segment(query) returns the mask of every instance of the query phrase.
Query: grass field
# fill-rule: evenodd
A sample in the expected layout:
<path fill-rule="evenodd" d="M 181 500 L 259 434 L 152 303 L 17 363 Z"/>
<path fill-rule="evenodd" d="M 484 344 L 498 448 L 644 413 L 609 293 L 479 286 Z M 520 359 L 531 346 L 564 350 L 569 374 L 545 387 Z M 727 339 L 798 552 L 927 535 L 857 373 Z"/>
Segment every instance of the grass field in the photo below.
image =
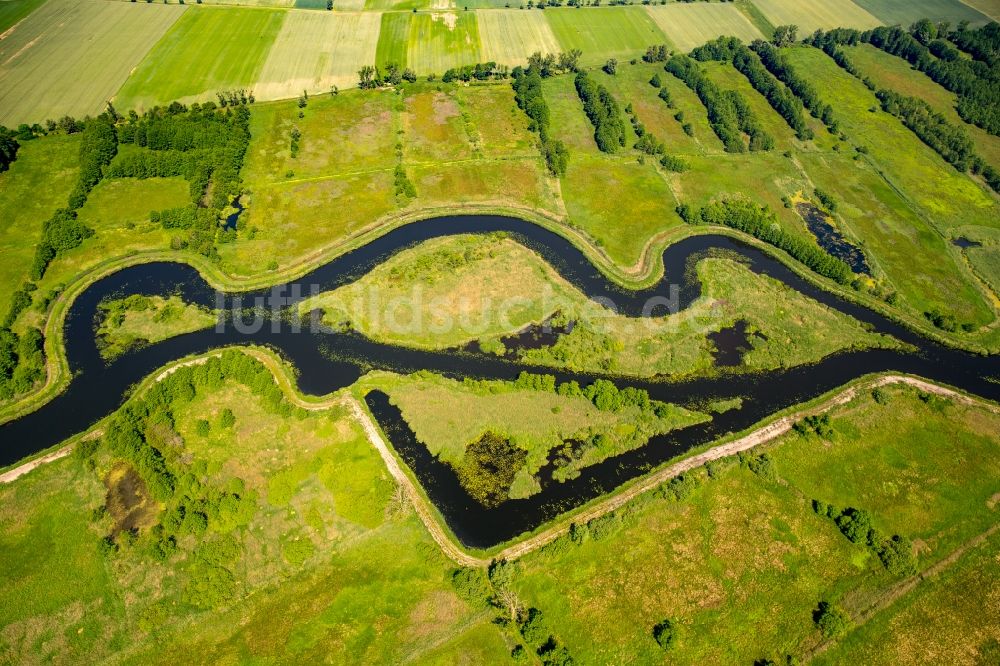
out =
<path fill-rule="evenodd" d="M 611 56 L 620 60 L 640 56 L 648 46 L 667 43 L 666 37 L 641 7 L 608 7 L 582 10 L 570 8 L 556 8 L 544 11 L 546 18 L 563 51 L 579 48 L 583 54 L 581 61 L 585 64 L 602 64 Z"/>
<path fill-rule="evenodd" d="M 887 25 L 899 24 L 906 27 L 923 18 L 928 18 L 935 22 L 947 21 L 954 25 L 964 20 L 977 24 L 989 22 L 987 16 L 973 8 L 975 3 L 964 3 L 960 0 L 855 0 L 855 2 Z M 993 5 L 995 15 L 997 6 L 995 0 L 986 0 Z"/>
<path fill-rule="evenodd" d="M 866 394 L 835 413 L 832 441 L 789 435 L 768 448 L 778 480 L 770 481 L 734 464 L 713 470 L 711 480 L 701 471 L 702 485 L 685 500 L 675 501 L 652 496 L 577 545 L 567 538 L 522 559 L 514 568 L 512 584 L 524 606 L 539 608 L 547 630 L 579 663 L 657 662 L 665 656 L 652 637 L 652 626 L 668 618 L 677 630 L 668 658 L 675 663 L 751 663 L 764 657 L 784 661 L 786 654 L 801 657 L 821 640 L 810 615 L 820 600 L 834 601 L 854 616 L 889 592 L 897 582 L 867 550 L 845 539 L 830 520 L 816 516 L 810 506 L 812 488 L 794 474 L 800 462 L 813 469 L 829 493 L 824 499 L 843 507 L 867 498 L 844 490 L 858 485 L 892 499 L 892 511 L 920 516 L 926 507 L 956 500 L 969 508 L 930 528 L 934 535 L 975 534 L 996 519 L 987 502 L 1000 481 L 994 465 L 986 473 L 954 461 L 976 460 L 986 451 L 996 452 L 984 430 L 997 427 L 997 416 L 982 409 L 922 403 L 914 391 L 889 389 L 890 403 L 880 407 Z M 834 649 L 827 663 L 876 662 L 896 663 L 893 654 L 905 654 L 950 639 L 951 654 L 969 654 L 995 630 L 995 617 L 970 609 L 988 607 L 995 585 L 976 589 L 974 581 L 990 580 L 977 573 L 981 556 L 996 559 L 995 538 L 981 555 L 952 565 L 957 580 L 967 580 L 960 619 L 950 612 L 952 596 L 933 583 L 941 596 L 923 596 L 921 588 L 869 622 L 848 635 L 843 645 L 861 647 L 854 659 Z M 903 627 L 891 618 L 913 598 L 925 611 Z M 913 526 L 871 507 L 882 530 L 904 530 Z M 864 462 L 862 468 L 836 464 L 845 448 Z M 917 541 L 920 568 L 932 561 L 921 541 Z M 964 493 L 962 483 L 975 476 L 976 488 Z M 900 430 L 879 426 L 885 416 Z M 791 449 L 808 450 L 810 457 L 796 456 Z M 956 515 L 974 517 L 967 527 Z"/>
<path fill-rule="evenodd" d="M 299 109 L 295 103 L 283 102 L 255 105 L 251 120 L 251 143 L 245 159 L 244 177 L 251 190 L 271 184 L 297 180 L 391 168 L 395 162 L 394 150 L 395 146 L 393 108 L 395 101 L 392 95 L 368 95 L 356 90 L 349 90 L 335 96 L 327 94 L 311 97 L 302 118 L 298 118 Z M 300 131 L 299 152 L 294 159 L 290 153 L 290 134 L 293 127 Z M 290 170 L 294 175 L 290 178 L 286 175 Z"/>
<path fill-rule="evenodd" d="M 460 12 L 442 12 L 414 14 L 410 20 L 407 42 L 407 65 L 420 75 L 433 74 L 441 75 L 450 68 L 476 63 L 483 60 L 480 49 L 480 39 L 476 12 Z"/>
<path fill-rule="evenodd" d="M 503 9 L 505 10 L 485 11 L 477 13 L 482 50 L 482 58 L 486 61 L 493 61 L 511 66 L 524 65 L 528 56 L 536 52 L 556 54 L 563 49 L 549 25 L 545 12 Z"/>
<path fill-rule="evenodd" d="M 633 160 L 608 158 L 601 156 L 589 157 L 581 156 L 571 161 L 566 176 L 561 179 L 563 196 L 571 224 L 581 228 L 620 265 L 631 266 L 638 262 L 646 242 L 657 233 L 683 224 L 675 209 L 678 203 L 667 183 L 652 164 L 640 164 Z"/>
<path fill-rule="evenodd" d="M 994 20 L 1000 20 L 1000 3 L 996 0 L 965 0 L 965 4 L 966 4 L 974 8 L 983 14 Z"/>
<path fill-rule="evenodd" d="M 1000 593 L 1000 537 L 994 534 L 983 543 L 972 548 L 945 571 L 921 582 L 912 592 L 854 632 L 838 645 L 817 657 L 815 664 L 870 663 L 889 663 L 912 666 L 929 663 L 948 655 L 958 662 L 988 664 L 996 662 L 1000 655 L 1000 625 L 995 614 L 982 612 Z"/>
<path fill-rule="evenodd" d="M 1000 299 L 1000 248 L 991 245 L 991 247 L 969 248 L 966 252 L 970 262 L 979 276 L 986 282 L 998 299 Z"/>
<path fill-rule="evenodd" d="M 346 322 L 366 336 L 391 343 L 437 349 L 453 348 L 473 340 L 485 341 L 484 348 L 498 350 L 497 340 L 556 315 L 578 324 L 551 346 L 523 352 L 523 357 L 538 364 L 589 372 L 611 372 L 633 376 L 682 375 L 708 370 L 713 365 L 713 346 L 707 335 L 744 320 L 755 333 L 743 360 L 746 369 L 772 369 L 814 361 L 841 349 L 883 344 L 887 341 L 866 332 L 854 321 L 737 264 L 712 258 L 698 265 L 698 274 L 705 286 L 705 295 L 689 312 L 642 320 L 609 313 L 570 285 L 536 254 L 511 240 L 468 237 L 433 240 L 397 256 L 354 283 L 304 303 L 301 310 L 323 309 L 325 322 L 336 327 Z"/>
<path fill-rule="evenodd" d="M 815 84 L 829 91 L 826 95 L 844 129 L 854 143 L 867 146 L 871 158 L 890 185 L 918 216 L 931 225 L 922 232 L 908 224 L 895 229 L 902 233 L 917 236 L 924 249 L 927 265 L 940 262 L 943 280 L 923 281 L 921 289 L 927 302 L 934 303 L 943 311 L 952 311 L 960 321 L 984 323 L 992 318 L 988 308 L 960 268 L 959 259 L 944 242 L 959 225 L 996 227 L 998 207 L 994 199 L 969 177 L 956 172 L 894 117 L 880 111 L 876 98 L 861 82 L 838 67 L 833 60 L 817 49 L 804 47 L 786 50 L 790 61 Z M 899 266 L 885 271 L 899 274 L 912 270 L 913 254 L 902 254 Z M 860 238 L 871 238 L 872 234 L 859 233 Z M 946 252 L 952 254 L 945 263 Z"/>
<path fill-rule="evenodd" d="M 77 181 L 78 169 L 79 135 L 50 137 L 25 143 L 19 150 L 18 158 L 7 172 L 0 174 L 0 210 L 4 211 L 0 219 L 0 252 L 4 259 L 0 264 L 0 312 L 7 312 L 12 294 L 28 276 L 36 245 L 41 236 L 43 223 L 59 208 L 65 206 L 66 199 Z"/>
<path fill-rule="evenodd" d="M 471 134 L 475 150 L 488 157 L 502 158 L 519 157 L 532 157 L 537 155 L 536 138 L 528 129 L 528 118 L 515 104 L 513 88 L 504 84 L 485 86 L 471 86 L 458 89 L 458 98 L 461 109 L 472 129 Z"/>
<path fill-rule="evenodd" d="M 91 511 L 105 504 L 105 474 L 113 461 L 101 453 L 95 472 L 71 456 L 1 488 L 0 548 L 6 565 L 0 573 L 4 586 L 22 598 L 7 597 L 0 605 L 0 625 L 4 625 L 4 654 L 25 661 L 100 659 L 117 655 L 134 661 L 164 663 L 196 652 L 205 660 L 281 659 L 394 662 L 431 660 L 450 664 L 460 655 L 471 664 L 502 662 L 509 649 L 480 602 L 473 606 L 459 597 L 449 581 L 453 565 L 444 558 L 408 505 L 393 502 L 394 482 L 350 415 L 338 409 L 282 417 L 235 381 L 215 391 L 201 390 L 191 402 L 176 403 L 170 433 L 176 446 L 184 448 L 185 464 L 205 485 L 224 489 L 241 480 L 242 495 L 254 504 L 249 524 L 222 535 L 211 529 L 204 541 L 235 540 L 238 554 L 224 563 L 237 596 L 209 611 L 185 602 L 188 589 L 196 585 L 197 558 L 189 536 L 167 563 L 156 561 L 141 543 L 107 556 L 98 549 L 108 519 L 94 521 Z M 235 414 L 235 425 L 220 425 L 220 417 L 227 408 Z M 203 420 L 210 425 L 206 434 L 196 425 Z M 38 543 L 52 544 L 38 552 Z"/>
<path fill-rule="evenodd" d="M 9 29 L 34 11 L 43 4 L 46 0 L 6 0 L 0 3 L 0 35 L 4 34 Z"/>
<path fill-rule="evenodd" d="M 957 99 L 955 94 L 948 91 L 922 73 L 912 68 L 908 62 L 867 44 L 862 44 L 857 46 L 842 47 L 864 76 L 870 77 L 878 86 L 891 89 L 901 94 L 916 97 L 925 101 L 936 111 L 943 114 L 952 124 L 962 127 L 974 143 L 978 154 L 996 168 L 1000 168 L 1000 137 L 992 135 L 978 127 L 964 122 L 956 111 Z"/>
<path fill-rule="evenodd" d="M 280 10 L 249 8 L 216 8 L 192 7 L 150 51 L 115 97 L 116 104 L 122 108 L 145 107 L 175 100 L 215 99 L 215 92 L 237 88 L 253 89 L 275 40 L 288 13 Z"/>
<path fill-rule="evenodd" d="M 405 137 L 404 159 L 413 162 L 440 162 L 467 159 L 473 157 L 473 149 L 457 91 L 437 92 L 430 88 L 425 91 L 420 90 L 408 94 L 405 99 L 405 109 L 402 115 L 402 124 Z"/>
<path fill-rule="evenodd" d="M 839 0 L 835 2 L 825 2 L 821 0 L 751 0 L 773 25 L 797 25 L 800 38 L 808 35 L 818 29 L 825 30 L 839 27 L 867 29 L 879 26 L 881 21 L 863 8 L 865 3 L 856 4 L 850 0 Z"/>
<path fill-rule="evenodd" d="M 735 36 L 746 42 L 765 37 L 733 4 L 673 3 L 662 6 L 648 6 L 647 10 L 652 18 L 673 44 L 683 52 L 688 52 L 696 47 L 720 36 Z"/>
<path fill-rule="evenodd" d="M 14 126 L 22 122 L 41 122 L 68 114 L 74 116 L 95 115 L 102 111 L 149 49 L 184 12 L 184 8 L 89 0 L 51 0 L 30 15 L 0 42 L 0 124 Z"/>
<path fill-rule="evenodd" d="M 356 87 L 358 79 L 358 71 L 362 66 L 374 64 L 376 60 L 377 37 L 380 27 L 380 16 L 375 13 L 324 12 L 290 12 L 285 19 L 253 88 L 258 99 L 266 100 L 296 97 L 306 90 L 312 93 L 327 93 L 334 84 L 342 89 Z"/>

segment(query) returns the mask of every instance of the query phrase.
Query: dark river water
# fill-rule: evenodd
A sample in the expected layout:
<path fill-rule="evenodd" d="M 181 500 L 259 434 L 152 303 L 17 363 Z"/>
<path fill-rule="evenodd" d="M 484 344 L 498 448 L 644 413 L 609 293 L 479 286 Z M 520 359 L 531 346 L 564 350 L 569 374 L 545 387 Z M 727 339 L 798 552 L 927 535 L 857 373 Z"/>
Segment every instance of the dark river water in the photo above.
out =
<path fill-rule="evenodd" d="M 725 374 L 672 381 L 614 378 L 617 384 L 645 388 L 654 399 L 695 407 L 710 401 L 743 396 L 743 407 L 714 416 L 713 421 L 657 437 L 646 446 L 587 468 L 574 480 L 544 484 L 541 492 L 527 499 L 509 501 L 494 509 L 484 509 L 463 491 L 450 467 L 432 457 L 415 439 L 398 412 L 380 392 L 369 394 L 367 404 L 461 542 L 472 547 L 487 547 L 509 539 L 610 490 L 695 446 L 747 427 L 774 412 L 812 398 L 869 372 L 894 371 L 913 373 L 996 400 L 1000 392 L 1000 356 L 984 357 L 944 348 L 873 312 L 819 289 L 761 251 L 725 236 L 694 236 L 673 245 L 664 252 L 665 278 L 649 289 L 629 292 L 608 281 L 577 248 L 559 235 L 522 220 L 496 216 L 456 216 L 430 219 L 402 226 L 356 250 L 335 259 L 290 284 L 259 292 L 217 295 L 190 265 L 166 262 L 140 265 L 122 270 L 91 285 L 73 303 L 66 321 L 66 350 L 73 376 L 67 390 L 36 411 L 0 427 L 0 464 L 7 465 L 79 433 L 117 408 L 133 385 L 158 368 L 180 357 L 232 344 L 251 343 L 272 347 L 296 368 L 300 391 L 318 396 L 352 384 L 367 370 L 382 369 L 405 373 L 426 369 L 452 377 L 511 379 L 523 370 L 554 374 L 559 381 L 574 379 L 587 384 L 599 375 L 564 373 L 478 352 L 473 348 L 435 352 L 384 345 L 350 332 L 293 330 L 283 314 L 313 290 L 328 291 L 352 282 L 403 249 L 423 241 L 452 234 L 506 232 L 541 255 L 587 296 L 613 301 L 620 313 L 634 316 L 666 314 L 666 305 L 648 309 L 649 298 L 670 296 L 682 310 L 700 295 L 701 286 L 690 267 L 697 258 L 718 250 L 739 254 L 751 269 L 782 281 L 795 289 L 913 346 L 916 351 L 873 350 L 839 353 L 813 365 L 756 374 Z M 187 301 L 238 313 L 226 326 L 183 335 L 130 352 L 108 364 L 101 358 L 94 335 L 95 314 L 102 299 L 137 294 L 153 295 L 179 294 Z"/>

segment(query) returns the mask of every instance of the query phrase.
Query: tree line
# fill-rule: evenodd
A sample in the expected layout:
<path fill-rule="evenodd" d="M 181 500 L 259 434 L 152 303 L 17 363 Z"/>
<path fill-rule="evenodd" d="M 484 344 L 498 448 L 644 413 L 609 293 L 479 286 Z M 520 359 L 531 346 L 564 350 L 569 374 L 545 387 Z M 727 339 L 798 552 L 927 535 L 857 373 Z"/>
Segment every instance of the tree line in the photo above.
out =
<path fill-rule="evenodd" d="M 813 138 L 813 131 L 807 126 L 803 112 L 803 102 L 771 74 L 762 62 L 759 56 L 735 37 L 720 37 L 693 50 L 690 55 L 698 61 L 712 60 L 731 63 L 737 71 L 742 73 L 756 90 L 760 93 L 795 132 L 799 140 L 808 140 Z"/>
<path fill-rule="evenodd" d="M 618 103 L 604 86 L 593 81 L 585 71 L 579 71 L 575 78 L 575 88 L 583 104 L 584 111 L 594 128 L 594 138 L 599 149 L 604 152 L 613 153 L 626 145 L 625 132 L 625 125 Z"/>
<path fill-rule="evenodd" d="M 700 209 L 695 209 L 687 204 L 680 205 L 677 210 L 682 219 L 688 224 L 702 224 L 726 226 L 741 231 L 784 251 L 817 273 L 844 285 L 850 284 L 854 276 L 849 266 L 843 261 L 832 256 L 818 246 L 788 232 L 781 228 L 774 213 L 767 208 L 743 199 L 725 199 L 707 205 Z"/>
<path fill-rule="evenodd" d="M 830 131 L 834 133 L 838 131 L 838 124 L 834 118 L 831 105 L 823 102 L 814 86 L 807 80 L 799 75 L 775 46 L 765 40 L 754 40 L 749 47 L 759 56 L 763 65 L 775 77 L 787 86 L 802 102 L 805 107 L 809 110 L 812 116 L 822 121 Z"/>
<path fill-rule="evenodd" d="M 516 105 L 529 117 L 529 130 L 538 133 L 540 150 L 550 172 L 557 177 L 565 175 L 568 165 L 569 153 L 563 142 L 551 138 L 549 134 L 550 122 L 550 112 L 542 90 L 542 79 L 541 68 L 533 64 L 526 69 L 518 66 L 512 71 Z"/>
<path fill-rule="evenodd" d="M 917 98 L 902 95 L 888 89 L 879 88 L 872 79 L 863 75 L 841 46 L 862 39 L 863 33 L 846 29 L 840 29 L 824 33 L 818 32 L 808 41 L 832 57 L 839 66 L 862 81 L 877 97 L 883 110 L 899 118 L 902 123 L 927 145 L 940 154 L 942 158 L 961 172 L 968 172 L 981 176 L 991 189 L 1000 193 L 1000 173 L 976 153 L 974 144 L 962 127 L 953 125 L 941 114 L 935 111 L 924 101 Z"/>
<path fill-rule="evenodd" d="M 868 43 L 888 53 L 905 59 L 916 69 L 926 74 L 933 80 L 958 96 L 957 110 L 962 119 L 996 135 L 1000 135 L 1000 69 L 996 60 L 986 61 L 964 57 L 959 50 L 939 34 L 955 37 L 981 53 L 988 49 L 988 44 L 995 39 L 997 28 L 988 26 L 977 30 L 960 29 L 961 37 L 941 29 L 925 19 L 913 25 L 909 31 L 899 26 L 877 28 L 864 32 L 848 29 L 839 29 L 824 33 L 818 32 L 809 40 L 812 44 L 831 52 L 834 45 L 855 45 L 859 43 Z"/>
<path fill-rule="evenodd" d="M 365 65 L 358 72 L 359 81 L 358 88 L 363 89 L 375 89 L 384 86 L 393 86 L 400 85 L 403 81 L 416 82 L 416 74 L 409 68 L 404 68 L 395 63 L 388 63 L 383 70 L 376 65 Z"/>
<path fill-rule="evenodd" d="M 774 149 L 774 139 L 764 131 L 745 99 L 736 91 L 731 90 L 723 91 L 705 75 L 695 60 L 685 55 L 673 55 L 664 68 L 682 81 L 699 97 L 706 109 L 713 130 L 723 143 L 726 152 L 743 153 L 748 150 L 743 138 L 744 133 L 749 137 L 749 151 L 764 151 Z"/>
<path fill-rule="evenodd" d="M 113 123 L 106 113 L 97 118 L 88 120 L 84 125 L 79 151 L 79 178 L 68 198 L 67 207 L 59 209 L 43 223 L 41 239 L 37 245 L 30 271 L 31 279 L 36 281 L 42 278 L 49 264 L 57 256 L 79 245 L 94 232 L 77 219 L 77 210 L 83 206 L 90 192 L 103 176 L 103 169 L 117 155 L 117 137 Z"/>
<path fill-rule="evenodd" d="M 0 126 L 0 173 L 8 170 L 9 166 L 15 161 L 20 145 L 16 137 L 15 132 L 3 126 Z"/>

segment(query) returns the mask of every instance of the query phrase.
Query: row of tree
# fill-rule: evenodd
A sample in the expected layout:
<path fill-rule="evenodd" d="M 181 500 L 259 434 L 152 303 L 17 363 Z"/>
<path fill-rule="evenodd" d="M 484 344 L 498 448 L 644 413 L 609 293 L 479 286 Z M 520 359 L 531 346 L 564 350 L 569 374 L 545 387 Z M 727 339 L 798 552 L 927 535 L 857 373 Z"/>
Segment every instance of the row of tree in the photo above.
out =
<path fill-rule="evenodd" d="M 617 102 L 604 86 L 596 82 L 584 71 L 579 71 L 575 79 L 575 86 L 578 94 L 583 103 L 584 111 L 594 127 L 594 138 L 599 149 L 604 152 L 613 153 L 626 145 L 624 120 Z"/>
<path fill-rule="evenodd" d="M 37 328 L 30 327 L 20 336 L 4 326 L 0 331 L 0 400 L 7 400 L 17 395 L 26 393 L 32 389 L 37 382 L 44 378 L 45 361 L 43 348 L 45 339 Z"/>
<path fill-rule="evenodd" d="M 849 266 L 843 261 L 832 256 L 816 245 L 785 231 L 781 228 L 773 211 L 745 199 L 725 199 L 707 205 L 699 210 L 694 209 L 685 203 L 678 207 L 678 212 L 684 221 L 690 224 L 704 224 L 725 226 L 736 229 L 783 250 L 815 272 L 844 285 L 849 284 L 854 276 Z"/>
<path fill-rule="evenodd" d="M 830 104 L 824 103 L 815 87 L 807 80 L 799 75 L 776 47 L 769 42 L 762 40 L 754 40 L 750 47 L 758 56 L 768 71 L 789 88 L 810 112 L 812 116 L 821 120 L 831 132 L 838 132 L 838 125 L 833 115 L 833 110 Z"/>
<path fill-rule="evenodd" d="M 549 134 L 550 112 L 542 90 L 542 77 L 540 68 L 531 64 L 527 70 L 517 66 L 513 71 L 513 86 L 517 105 L 529 118 L 529 129 L 537 133 L 539 137 L 540 149 L 550 172 L 557 177 L 565 175 L 568 164 L 569 154 L 564 144 L 560 141 L 552 139 Z"/>
<path fill-rule="evenodd" d="M 501 80 L 510 77 L 510 69 L 505 65 L 499 65 L 495 62 L 491 61 L 484 63 L 478 63 L 474 65 L 467 65 L 447 70 L 442 77 L 443 82 L 448 83 L 456 80 L 467 82 L 472 80 L 483 81 L 492 79 Z"/>
<path fill-rule="evenodd" d="M 813 131 L 807 126 L 803 112 L 803 102 L 770 73 L 757 54 L 735 37 L 720 37 L 693 50 L 691 54 L 696 60 L 703 61 L 713 60 L 730 63 L 745 76 L 754 88 L 765 97 L 769 103 L 796 133 L 799 140 L 808 140 L 813 138 Z"/>
<path fill-rule="evenodd" d="M 913 554 L 912 543 L 906 538 L 897 534 L 887 538 L 874 526 L 872 514 L 867 510 L 848 507 L 842 510 L 835 506 L 813 499 L 813 509 L 818 515 L 832 519 L 844 536 L 853 543 L 866 546 L 875 553 L 888 571 L 897 576 L 911 575 L 916 573 L 916 559 Z"/>
<path fill-rule="evenodd" d="M 809 41 L 831 53 L 831 45 L 850 45 L 868 43 L 891 54 L 904 58 L 915 68 L 958 96 L 957 112 L 964 120 L 980 127 L 993 134 L 1000 135 L 1000 66 L 995 60 L 991 63 L 964 57 L 959 50 L 946 40 L 938 37 L 938 29 L 928 21 L 920 21 L 908 31 L 898 26 L 877 28 L 863 32 L 847 29 L 840 29 L 814 35 Z M 963 44 L 976 43 L 978 31 L 964 30 Z M 982 37 L 983 42 L 989 42 L 996 28 L 990 28 Z"/>
<path fill-rule="evenodd" d="M 696 93 L 706 108 L 711 126 L 724 145 L 725 151 L 733 153 L 742 153 L 748 150 L 743 137 L 745 133 L 749 138 L 749 151 L 762 151 L 771 150 L 774 146 L 774 138 L 765 132 L 746 101 L 737 91 L 731 90 L 723 91 L 705 75 L 695 60 L 685 55 L 675 55 L 666 63 L 666 70 L 681 80 Z"/>
<path fill-rule="evenodd" d="M 849 43 L 853 36 L 860 39 L 860 33 L 843 29 L 827 33 L 817 33 L 811 40 L 812 44 L 820 47 L 848 72 L 861 79 L 866 86 L 875 93 L 885 111 L 896 116 L 925 143 L 941 155 L 943 159 L 962 172 L 970 171 L 975 175 L 979 175 L 995 191 L 1000 192 L 1000 173 L 976 154 L 974 144 L 963 128 L 952 124 L 941 114 L 935 111 L 923 100 L 902 95 L 887 89 L 880 89 L 871 78 L 865 77 L 840 46 L 845 39 Z"/>
<path fill-rule="evenodd" d="M 384 71 L 376 65 L 365 65 L 358 71 L 359 81 L 358 88 L 363 89 L 375 89 L 384 86 L 399 86 L 403 81 L 416 82 L 416 74 L 409 68 L 404 68 L 395 63 L 390 63 L 385 66 Z"/>
<path fill-rule="evenodd" d="M 963 22 L 957 29 L 948 35 L 949 40 L 962 50 L 972 55 L 975 59 L 983 62 L 992 67 L 1000 60 L 1000 24 L 992 22 L 976 30 L 969 30 L 967 22 Z"/>
<path fill-rule="evenodd" d="M 0 126 L 0 173 L 6 171 L 15 160 L 20 146 L 16 136 L 15 132 L 3 126 Z"/>

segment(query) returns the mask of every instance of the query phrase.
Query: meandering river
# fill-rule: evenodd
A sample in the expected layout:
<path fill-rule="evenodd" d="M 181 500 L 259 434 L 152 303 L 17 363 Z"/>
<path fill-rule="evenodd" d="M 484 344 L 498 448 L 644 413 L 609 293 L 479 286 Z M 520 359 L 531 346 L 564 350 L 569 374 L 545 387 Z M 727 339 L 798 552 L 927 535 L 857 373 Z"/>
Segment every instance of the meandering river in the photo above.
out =
<path fill-rule="evenodd" d="M 815 397 L 869 372 L 894 371 L 915 374 L 995 400 L 999 398 L 1000 356 L 982 357 L 941 346 L 877 313 L 818 288 L 766 253 L 726 236 L 704 235 L 681 240 L 664 251 L 665 276 L 651 288 L 629 292 L 609 281 L 575 246 L 558 234 L 517 218 L 494 216 L 450 216 L 406 224 L 276 290 L 223 295 L 227 311 L 238 306 L 248 322 L 255 311 L 263 317 L 262 326 L 228 326 L 182 335 L 130 352 L 108 364 L 101 358 L 93 330 L 99 302 L 112 296 L 179 294 L 184 300 L 215 309 L 218 297 L 195 269 L 186 264 L 165 262 L 139 265 L 119 271 L 92 284 L 72 304 L 65 323 L 66 353 L 73 376 L 66 391 L 34 412 L 0 426 L 0 464 L 6 465 L 65 440 L 117 409 L 131 386 L 158 368 L 180 357 L 234 344 L 249 343 L 270 346 L 296 367 L 300 391 L 318 396 L 349 385 L 371 368 L 405 373 L 425 369 L 456 377 L 511 379 L 523 370 L 553 374 L 560 380 L 592 381 L 597 375 L 557 372 L 470 350 L 433 352 L 382 344 L 349 332 L 293 331 L 283 315 L 297 306 L 297 295 L 308 296 L 311 284 L 326 292 L 352 282 L 402 250 L 429 239 L 456 234 L 506 232 L 549 262 L 561 275 L 590 297 L 611 299 L 622 314 L 639 317 L 651 297 L 669 295 L 669 285 L 679 285 L 679 307 L 686 308 L 700 295 L 701 287 L 688 263 L 714 249 L 739 253 L 754 272 L 766 274 L 815 299 L 911 345 L 917 351 L 871 350 L 843 352 L 812 365 L 761 373 L 724 375 L 671 381 L 636 380 L 611 377 L 619 384 L 645 388 L 654 399 L 690 406 L 740 396 L 742 407 L 715 416 L 712 422 L 669 433 L 651 440 L 647 445 L 585 469 L 575 480 L 547 483 L 537 495 L 486 510 L 465 494 L 450 467 L 431 456 L 414 438 L 397 410 L 381 392 L 369 394 L 367 404 L 458 538 L 469 547 L 487 547 L 505 541 L 614 488 L 690 448 L 743 429 L 777 411 Z"/>

